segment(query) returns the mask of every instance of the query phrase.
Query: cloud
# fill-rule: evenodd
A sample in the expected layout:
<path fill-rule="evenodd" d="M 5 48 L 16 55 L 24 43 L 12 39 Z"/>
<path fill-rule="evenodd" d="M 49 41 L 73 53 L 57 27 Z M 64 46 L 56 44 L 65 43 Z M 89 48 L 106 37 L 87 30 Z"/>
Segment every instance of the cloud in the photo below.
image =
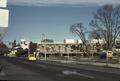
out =
<path fill-rule="evenodd" d="M 11 5 L 19 5 L 23 6 L 21 5 L 26 6 L 43 6 L 58 5 L 103 5 L 108 3 L 113 4 L 120 4 L 120 0 L 8 0 L 8 4 Z"/>

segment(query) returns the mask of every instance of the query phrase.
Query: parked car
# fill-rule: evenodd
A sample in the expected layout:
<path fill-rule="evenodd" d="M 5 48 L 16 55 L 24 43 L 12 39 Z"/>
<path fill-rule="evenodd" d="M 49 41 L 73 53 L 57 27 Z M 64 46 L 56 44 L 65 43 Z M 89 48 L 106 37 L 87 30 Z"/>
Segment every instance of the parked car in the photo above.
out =
<path fill-rule="evenodd" d="M 100 59 L 106 59 L 107 54 L 106 51 L 102 51 L 99 55 L 100 55 Z"/>

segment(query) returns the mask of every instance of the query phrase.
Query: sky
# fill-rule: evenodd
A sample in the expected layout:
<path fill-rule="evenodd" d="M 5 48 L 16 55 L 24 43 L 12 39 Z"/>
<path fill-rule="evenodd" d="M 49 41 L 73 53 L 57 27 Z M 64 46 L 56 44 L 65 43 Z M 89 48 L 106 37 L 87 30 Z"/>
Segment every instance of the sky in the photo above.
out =
<path fill-rule="evenodd" d="M 10 13 L 9 18 L 9 24 L 7 32 L 5 33 L 4 40 L 6 42 L 10 42 L 14 40 L 18 40 L 18 41 L 23 38 L 33 41 L 40 42 L 42 38 L 42 34 L 45 34 L 45 37 L 57 41 L 62 41 L 65 39 L 80 39 L 76 36 L 71 34 L 69 30 L 71 24 L 80 23 L 78 22 L 83 22 L 85 27 L 86 26 L 89 30 L 89 23 L 92 19 L 93 17 L 93 13 L 101 6 L 107 3 L 118 4 L 120 3 L 120 0 L 8 0 L 8 8 Z"/>

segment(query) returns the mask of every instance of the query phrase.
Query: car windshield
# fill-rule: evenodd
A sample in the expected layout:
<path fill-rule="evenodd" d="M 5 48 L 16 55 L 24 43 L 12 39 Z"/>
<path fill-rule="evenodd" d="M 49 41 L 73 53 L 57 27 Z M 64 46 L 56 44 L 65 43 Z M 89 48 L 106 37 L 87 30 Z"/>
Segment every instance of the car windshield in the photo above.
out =
<path fill-rule="evenodd" d="M 120 0 L 0 0 L 0 81 L 120 81 Z"/>

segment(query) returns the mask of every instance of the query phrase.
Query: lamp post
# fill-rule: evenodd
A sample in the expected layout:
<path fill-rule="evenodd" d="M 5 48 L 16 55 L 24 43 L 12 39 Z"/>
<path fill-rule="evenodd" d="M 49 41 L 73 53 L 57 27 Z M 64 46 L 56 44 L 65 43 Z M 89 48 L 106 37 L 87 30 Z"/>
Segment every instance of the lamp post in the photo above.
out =
<path fill-rule="evenodd" d="M 45 47 L 45 60 L 47 60 L 46 49 Z"/>
<path fill-rule="evenodd" d="M 41 43 L 45 42 L 44 45 L 44 59 L 47 60 L 46 49 L 46 43 L 45 45 L 46 41 L 46 38 L 44 32 L 42 35 L 42 39 Z"/>

